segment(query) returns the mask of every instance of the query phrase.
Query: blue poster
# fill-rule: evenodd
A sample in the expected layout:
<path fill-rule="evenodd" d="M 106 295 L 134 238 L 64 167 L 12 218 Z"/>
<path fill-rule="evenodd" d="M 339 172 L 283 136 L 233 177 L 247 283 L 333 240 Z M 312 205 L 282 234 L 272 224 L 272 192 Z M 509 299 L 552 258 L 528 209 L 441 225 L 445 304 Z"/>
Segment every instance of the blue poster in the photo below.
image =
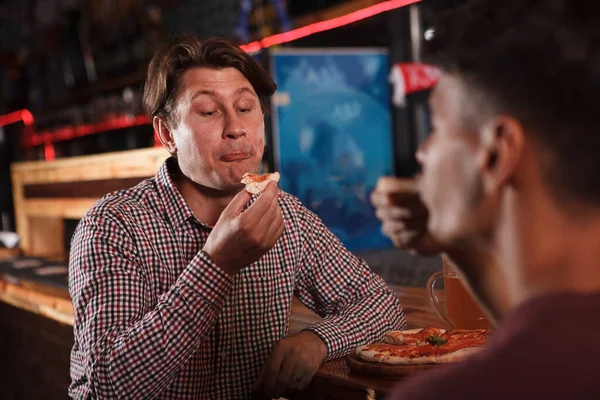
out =
<path fill-rule="evenodd" d="M 352 251 L 371 250 L 391 246 L 391 242 L 381 232 L 381 226 L 368 199 L 379 177 L 392 174 L 393 156 L 389 90 L 387 79 L 389 69 L 387 52 L 383 50 L 367 49 L 333 50 L 332 49 L 277 51 L 272 56 L 272 70 L 278 89 L 273 99 L 273 125 L 276 167 L 282 175 L 281 188 L 299 198 L 303 204 L 316 213 L 330 230 Z"/>

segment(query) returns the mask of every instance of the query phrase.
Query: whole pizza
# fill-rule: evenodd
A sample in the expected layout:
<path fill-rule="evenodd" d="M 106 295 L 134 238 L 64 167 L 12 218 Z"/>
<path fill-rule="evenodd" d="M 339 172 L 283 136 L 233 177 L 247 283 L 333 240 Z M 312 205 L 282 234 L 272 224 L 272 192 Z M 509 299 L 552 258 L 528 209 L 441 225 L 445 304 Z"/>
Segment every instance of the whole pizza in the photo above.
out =
<path fill-rule="evenodd" d="M 449 330 L 430 327 L 403 331 L 393 331 L 386 334 L 384 341 L 358 347 L 355 355 L 362 360 L 384 364 L 398 365 L 444 364 L 458 361 L 478 351 L 486 344 L 491 332 L 483 329 L 475 330 Z"/>

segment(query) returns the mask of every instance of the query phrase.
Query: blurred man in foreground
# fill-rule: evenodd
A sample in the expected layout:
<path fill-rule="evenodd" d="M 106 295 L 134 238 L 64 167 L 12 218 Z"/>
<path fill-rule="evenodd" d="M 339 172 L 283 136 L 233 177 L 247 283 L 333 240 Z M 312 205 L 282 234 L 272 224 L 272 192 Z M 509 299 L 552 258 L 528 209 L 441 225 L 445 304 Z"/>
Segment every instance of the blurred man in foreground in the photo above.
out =
<path fill-rule="evenodd" d="M 599 399 L 600 389 L 594 364 L 600 355 L 600 167 L 598 122 L 600 83 L 600 2 L 593 0 L 532 1 L 472 0 L 460 2 L 454 10 L 444 13 L 435 26 L 435 37 L 428 46 L 429 61 L 442 68 L 442 76 L 430 99 L 433 116 L 433 133 L 417 154 L 423 169 L 420 189 L 425 208 L 419 207 L 416 197 L 393 188 L 394 182 L 382 182 L 372 199 L 386 231 L 398 246 L 408 246 L 422 252 L 445 251 L 453 258 L 476 297 L 499 324 L 486 349 L 462 363 L 419 376 L 398 386 L 391 399 L 506 399 L 513 398 L 568 399 Z"/>

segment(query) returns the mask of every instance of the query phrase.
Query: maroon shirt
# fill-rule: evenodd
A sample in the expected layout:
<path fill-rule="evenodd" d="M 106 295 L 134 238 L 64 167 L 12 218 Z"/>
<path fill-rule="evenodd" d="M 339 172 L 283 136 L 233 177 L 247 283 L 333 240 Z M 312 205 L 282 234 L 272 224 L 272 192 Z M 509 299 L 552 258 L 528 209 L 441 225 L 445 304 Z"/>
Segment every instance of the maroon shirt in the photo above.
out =
<path fill-rule="evenodd" d="M 600 292 L 589 294 L 565 293 L 542 296 L 525 303 L 508 316 L 495 332 L 487 348 L 480 353 L 459 364 L 443 367 L 417 376 L 402 383 L 395 389 L 388 399 L 424 400 L 429 399 L 454 400 L 484 399 L 488 400 L 525 399 L 563 400 L 568 399 L 600 399 L 600 374 L 599 370 L 600 350 Z"/>

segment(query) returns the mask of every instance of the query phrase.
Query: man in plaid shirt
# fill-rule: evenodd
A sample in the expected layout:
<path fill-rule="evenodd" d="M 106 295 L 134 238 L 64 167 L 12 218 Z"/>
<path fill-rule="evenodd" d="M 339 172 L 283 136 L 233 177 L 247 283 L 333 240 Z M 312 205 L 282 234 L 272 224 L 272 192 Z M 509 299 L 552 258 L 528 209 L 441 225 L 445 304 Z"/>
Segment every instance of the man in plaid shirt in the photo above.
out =
<path fill-rule="evenodd" d="M 279 190 L 273 182 L 257 197 L 246 192 L 240 182 L 243 173 L 258 171 L 264 148 L 264 100 L 274 93 L 276 86 L 266 71 L 249 55 L 223 39 L 200 41 L 187 37 L 174 39 L 164 49 L 156 53 L 149 66 L 143 102 L 161 142 L 173 156 L 163 164 L 156 176 L 132 188 L 104 196 L 82 219 L 73 237 L 69 273 L 75 316 L 75 342 L 71 356 L 72 383 L 69 393 L 74 398 L 234 399 L 272 397 L 306 387 L 323 361 L 346 355 L 359 345 L 380 339 L 386 331 L 403 328 L 405 321 L 397 299 L 378 276 L 372 273 L 364 262 L 348 252 L 323 223 L 294 197 Z M 293 294 L 325 319 L 297 334 L 287 336 Z"/>

